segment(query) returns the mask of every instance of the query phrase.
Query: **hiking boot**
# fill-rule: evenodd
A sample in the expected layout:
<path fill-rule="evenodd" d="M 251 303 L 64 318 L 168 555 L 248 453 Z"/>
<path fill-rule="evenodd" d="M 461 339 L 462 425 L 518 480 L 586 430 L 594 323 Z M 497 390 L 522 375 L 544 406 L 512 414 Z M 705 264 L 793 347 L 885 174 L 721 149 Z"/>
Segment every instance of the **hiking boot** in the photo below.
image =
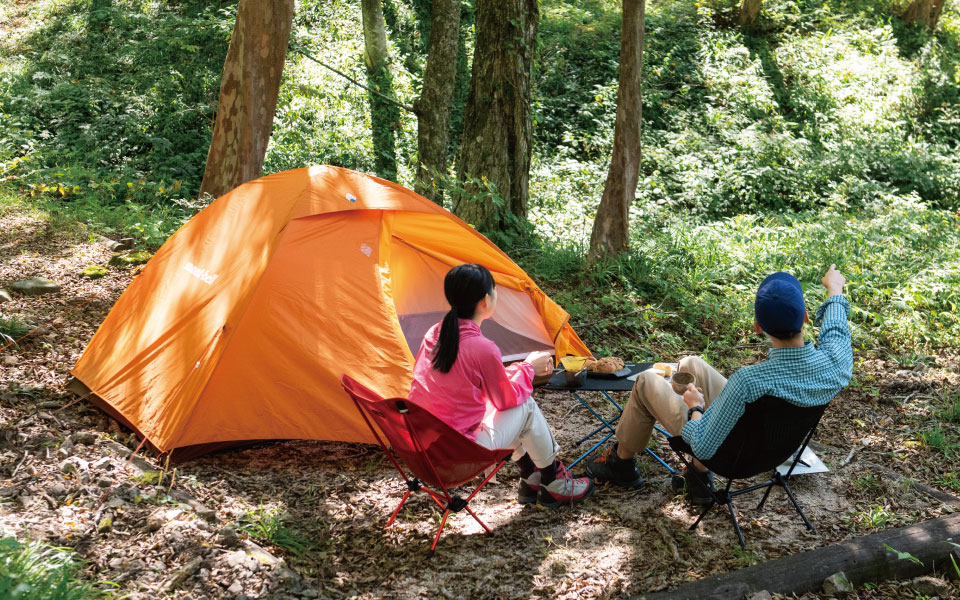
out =
<path fill-rule="evenodd" d="M 643 483 L 643 479 L 638 470 L 634 459 L 622 459 L 617 454 L 618 443 L 611 445 L 599 458 L 587 459 L 586 474 L 598 483 L 609 482 L 621 487 L 632 488 L 638 487 Z"/>
<path fill-rule="evenodd" d="M 540 487 L 541 475 L 539 471 L 536 471 L 527 478 L 520 478 L 517 500 L 521 505 L 536 504 Z"/>
<path fill-rule="evenodd" d="M 712 490 L 714 489 L 713 482 L 713 473 L 709 471 L 701 472 L 697 469 L 692 467 L 687 467 L 684 471 L 683 475 L 684 485 L 684 493 L 688 502 L 697 506 L 709 506 L 714 500 Z"/>
<path fill-rule="evenodd" d="M 549 508 L 556 508 L 564 504 L 573 504 L 581 502 L 591 495 L 596 487 L 588 477 L 576 478 L 558 461 L 556 465 L 556 479 L 548 485 L 539 485 L 538 502 L 541 506 Z"/>

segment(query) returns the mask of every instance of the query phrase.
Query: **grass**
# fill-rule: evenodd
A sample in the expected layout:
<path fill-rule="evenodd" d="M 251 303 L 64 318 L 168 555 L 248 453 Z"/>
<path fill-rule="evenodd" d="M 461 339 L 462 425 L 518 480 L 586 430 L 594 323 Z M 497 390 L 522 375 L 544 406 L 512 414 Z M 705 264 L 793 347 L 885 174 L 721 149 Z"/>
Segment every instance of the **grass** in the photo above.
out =
<path fill-rule="evenodd" d="M 947 459 L 952 459 L 960 450 L 960 444 L 955 441 L 956 437 L 952 432 L 944 430 L 939 422 L 933 428 L 920 433 L 920 437 L 926 445 L 940 453 Z"/>
<path fill-rule="evenodd" d="M 88 583 L 81 583 L 77 578 L 80 566 L 70 549 L 53 547 L 37 542 L 20 542 L 13 538 L 0 538 L 0 598 L 12 600 L 85 600 L 105 597 L 104 593 L 97 590 Z"/>
<path fill-rule="evenodd" d="M 249 510 L 238 520 L 238 529 L 246 532 L 252 537 L 284 549 L 298 557 L 309 555 L 317 547 L 316 543 L 300 535 L 296 530 L 289 527 L 280 507 L 266 508 L 262 502 L 258 508 Z"/>
<path fill-rule="evenodd" d="M 6 315 L 0 312 L 0 345 L 4 346 L 9 343 L 15 347 L 17 340 L 31 331 L 33 327 L 19 316 L 15 315 Z"/>

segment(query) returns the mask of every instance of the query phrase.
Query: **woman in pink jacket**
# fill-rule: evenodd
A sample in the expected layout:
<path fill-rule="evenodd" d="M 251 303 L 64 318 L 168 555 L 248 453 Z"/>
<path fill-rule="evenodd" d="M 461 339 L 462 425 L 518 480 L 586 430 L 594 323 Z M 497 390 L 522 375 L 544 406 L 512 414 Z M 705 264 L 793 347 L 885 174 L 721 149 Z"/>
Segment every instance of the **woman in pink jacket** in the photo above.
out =
<path fill-rule="evenodd" d="M 480 323 L 495 312 L 497 293 L 491 273 L 482 265 L 464 264 L 449 270 L 444 281 L 444 293 L 451 308 L 442 321 L 428 331 L 418 352 L 409 398 L 486 448 L 514 448 L 513 459 L 521 472 L 518 501 L 523 504 L 537 503 L 550 508 L 582 501 L 593 492 L 594 486 L 590 478 L 574 478 L 556 458 L 559 448 L 532 394 L 532 383 L 535 373 L 549 373 L 552 368 L 552 358 L 547 352 L 532 352 L 525 360 L 505 368 L 498 347 L 481 333 Z"/>

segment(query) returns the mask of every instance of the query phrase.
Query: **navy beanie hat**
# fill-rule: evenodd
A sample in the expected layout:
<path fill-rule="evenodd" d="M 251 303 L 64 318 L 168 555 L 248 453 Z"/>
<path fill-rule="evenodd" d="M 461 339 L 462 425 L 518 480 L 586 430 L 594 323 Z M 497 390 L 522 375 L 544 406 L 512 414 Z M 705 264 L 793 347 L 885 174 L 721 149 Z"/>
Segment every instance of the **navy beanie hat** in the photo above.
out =
<path fill-rule="evenodd" d="M 777 272 L 767 277 L 760 285 L 757 291 L 755 303 L 755 315 L 756 321 L 765 332 L 777 338 L 789 338 L 801 331 L 804 319 L 805 306 L 801 284 L 794 276 L 783 272 Z"/>

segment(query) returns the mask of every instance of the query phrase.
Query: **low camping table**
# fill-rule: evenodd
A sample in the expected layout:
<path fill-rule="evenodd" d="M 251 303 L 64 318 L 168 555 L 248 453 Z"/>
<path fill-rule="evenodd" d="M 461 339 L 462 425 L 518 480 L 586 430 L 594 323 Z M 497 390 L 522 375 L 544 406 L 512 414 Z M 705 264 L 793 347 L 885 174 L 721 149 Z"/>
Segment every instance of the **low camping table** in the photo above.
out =
<path fill-rule="evenodd" d="M 613 399 L 609 392 L 630 392 L 634 384 L 630 377 L 651 368 L 654 363 L 626 363 L 624 367 L 630 369 L 630 374 L 621 378 L 604 378 L 588 376 L 582 385 L 574 387 L 567 384 L 564 370 L 559 368 L 545 385 L 543 389 L 558 391 L 567 391 L 583 406 L 589 410 L 601 425 L 574 444 L 578 447 L 599 434 L 603 434 L 602 438 L 593 445 L 567 467 L 572 468 L 593 452 L 614 435 L 615 431 L 615 423 L 622 417 L 623 407 Z M 579 394 L 583 392 L 598 392 L 616 409 L 616 415 L 611 419 L 606 419 L 598 412 Z M 655 453 L 647 447 L 646 451 L 672 474 L 676 471 Z M 654 425 L 656 430 L 669 437 L 669 434 L 658 425 Z"/>

